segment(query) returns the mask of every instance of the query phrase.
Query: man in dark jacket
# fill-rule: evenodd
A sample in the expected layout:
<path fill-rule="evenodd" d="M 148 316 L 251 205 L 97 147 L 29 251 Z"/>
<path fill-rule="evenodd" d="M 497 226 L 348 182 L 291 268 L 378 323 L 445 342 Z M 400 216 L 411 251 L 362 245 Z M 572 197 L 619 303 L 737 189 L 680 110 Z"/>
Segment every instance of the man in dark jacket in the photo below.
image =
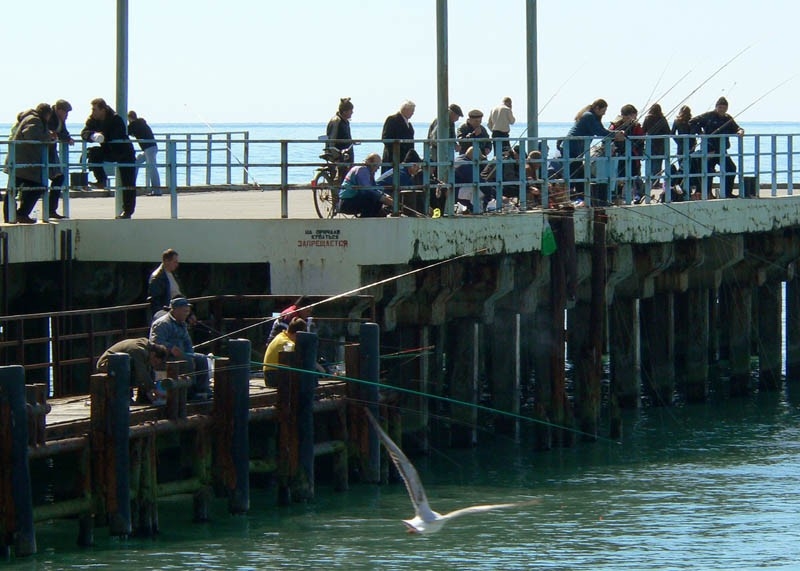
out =
<path fill-rule="evenodd" d="M 414 129 L 410 121 L 415 111 L 415 103 L 411 101 L 406 100 L 401 106 L 400 110 L 395 114 L 387 117 L 383 126 L 381 138 L 384 140 L 384 149 L 382 157 L 381 173 L 385 172 L 392 167 L 394 157 L 393 153 L 394 143 L 390 140 L 409 140 L 399 144 L 399 150 L 398 161 L 400 161 L 405 157 L 409 150 L 413 150 Z"/>
<path fill-rule="evenodd" d="M 148 281 L 148 299 L 154 320 L 158 313 L 165 310 L 169 307 L 171 299 L 183 295 L 179 284 L 174 274 L 179 265 L 179 253 L 170 247 L 162 253 L 162 262 L 151 274 Z"/>
<path fill-rule="evenodd" d="M 744 136 L 744 131 L 727 112 L 728 104 L 726 97 L 720 97 L 715 104 L 715 109 L 692 118 L 689 122 L 691 132 L 695 134 L 708 135 L 730 135 L 734 134 L 740 137 Z M 726 150 L 730 148 L 730 142 L 727 136 L 720 137 L 709 137 L 707 141 L 707 152 L 709 156 L 707 164 L 707 173 L 715 173 L 715 167 L 721 163 L 720 151 L 723 140 Z M 725 159 L 725 176 L 724 186 L 720 184 L 720 195 L 726 198 L 733 198 L 732 190 L 735 179 L 737 166 L 726 152 Z M 713 177 L 707 176 L 707 190 L 710 196 Z"/>
<path fill-rule="evenodd" d="M 136 184 L 135 155 L 133 146 L 128 136 L 124 120 L 101 98 L 97 98 L 91 101 L 92 111 L 81 133 L 81 138 L 86 141 L 99 143 L 100 147 L 93 147 L 89 149 L 88 159 L 91 164 L 90 170 L 94 173 L 97 182 L 92 185 L 99 188 L 106 188 L 107 178 L 102 162 L 119 162 L 119 172 L 122 180 L 123 202 L 123 210 L 116 218 L 130 218 L 135 210 L 136 194 Z"/>
<path fill-rule="evenodd" d="M 35 219 L 29 217 L 37 201 L 41 196 L 45 187 L 47 177 L 46 166 L 51 138 L 47 123 L 52 113 L 51 105 L 41 102 L 36 108 L 20 113 L 18 117 L 18 122 L 13 131 L 14 161 L 16 165 L 22 165 L 13 169 L 14 185 L 18 192 L 19 205 L 16 211 L 16 222 L 21 223 L 36 223 Z M 5 221 L 9 222 L 8 201 L 4 200 L 3 208 Z M 12 170 L 7 163 L 6 170 L 11 176 Z M 8 161 L 11 155 L 9 150 Z"/>
<path fill-rule="evenodd" d="M 154 139 L 154 133 L 144 118 L 138 117 L 135 111 L 132 110 L 128 112 L 128 131 L 129 135 L 136 138 L 142 153 L 136 156 L 136 162 L 137 168 L 144 162 L 146 166 L 147 182 L 151 189 L 151 194 L 157 196 L 162 195 L 160 177 L 157 166 L 157 144 Z"/>

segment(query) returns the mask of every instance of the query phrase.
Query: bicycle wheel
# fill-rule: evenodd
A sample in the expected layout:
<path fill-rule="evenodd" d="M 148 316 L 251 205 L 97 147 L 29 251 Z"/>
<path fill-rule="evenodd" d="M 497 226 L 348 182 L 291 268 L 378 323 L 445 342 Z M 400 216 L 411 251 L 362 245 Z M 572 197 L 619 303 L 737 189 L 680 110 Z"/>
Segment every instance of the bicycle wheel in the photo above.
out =
<path fill-rule="evenodd" d="M 319 170 L 311 183 L 315 209 L 320 218 L 331 218 L 335 217 L 337 213 L 338 189 L 331 179 L 331 173 L 327 170 Z"/>

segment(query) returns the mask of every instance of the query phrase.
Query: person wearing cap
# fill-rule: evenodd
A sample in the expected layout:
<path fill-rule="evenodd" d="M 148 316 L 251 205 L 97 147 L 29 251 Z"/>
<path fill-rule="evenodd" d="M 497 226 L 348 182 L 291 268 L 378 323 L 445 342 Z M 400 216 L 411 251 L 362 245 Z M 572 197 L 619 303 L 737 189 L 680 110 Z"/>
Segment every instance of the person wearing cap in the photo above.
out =
<path fill-rule="evenodd" d="M 386 215 L 385 208 L 392 208 L 393 200 L 376 185 L 375 174 L 381 165 L 381 156 L 376 153 L 372 153 L 367 156 L 363 165 L 357 165 L 351 168 L 346 175 L 339 194 L 339 212 L 356 216 L 360 218 L 382 217 Z"/>
<path fill-rule="evenodd" d="M 136 168 L 138 169 L 142 163 L 146 163 L 146 183 L 151 189 L 150 194 L 154 196 L 162 196 L 160 177 L 157 166 L 157 144 L 152 130 L 144 118 L 138 116 L 135 111 L 131 110 L 127 113 L 128 123 L 128 134 L 137 139 L 140 149 L 143 152 L 136 156 Z"/>
<path fill-rule="evenodd" d="M 502 147 L 502 151 L 507 151 L 510 145 L 509 140 L 511 125 L 515 124 L 515 119 L 512 109 L 512 99 L 509 97 L 505 97 L 500 104 L 491 110 L 487 123 L 488 128 L 491 132 L 491 136 L 493 140 L 501 140 Z"/>
<path fill-rule="evenodd" d="M 184 297 L 176 297 L 170 301 L 170 308 L 168 312 L 153 322 L 151 326 L 149 338 L 151 343 L 164 345 L 172 356 L 185 362 L 185 370 L 181 373 L 193 375 L 193 384 L 189 394 L 190 398 L 206 397 L 210 392 L 207 357 L 204 355 L 195 353 L 191 339 L 188 332 L 187 321 L 192 309 L 190 302 Z"/>
<path fill-rule="evenodd" d="M 434 163 L 438 161 L 438 117 L 434 119 L 429 127 L 427 138 L 430 149 L 430 160 Z M 449 122 L 448 137 L 454 140 L 456 139 L 455 123 L 459 118 L 463 117 L 463 112 L 460 106 L 454 103 L 449 105 L 448 110 L 450 124 Z M 435 176 L 436 171 L 434 166 L 431 170 Z"/>
<path fill-rule="evenodd" d="M 169 355 L 167 348 L 161 345 L 151 343 L 148 338 L 136 338 L 132 339 L 126 339 L 116 343 L 107 349 L 97 361 L 97 371 L 107 372 L 109 356 L 116 353 L 122 353 L 130 355 L 130 387 L 137 387 L 137 395 L 135 400 L 136 404 L 152 404 L 157 396 L 155 389 L 153 370 L 165 370 L 166 359 Z"/>
<path fill-rule="evenodd" d="M 728 113 L 728 102 L 725 97 L 721 97 L 716 101 L 715 109 L 692 118 L 689 122 L 691 133 L 705 135 L 737 135 L 742 138 L 744 131 Z M 729 136 L 721 137 L 708 137 L 706 143 L 708 157 L 707 162 L 707 173 L 715 173 L 715 167 L 721 164 L 721 142 L 724 142 L 726 150 L 730 148 Z M 732 192 L 737 170 L 737 166 L 727 152 L 725 158 L 725 166 L 724 189 L 721 183 L 720 194 L 727 198 L 734 198 Z M 707 176 L 707 191 L 710 196 L 713 177 Z"/>
<path fill-rule="evenodd" d="M 50 147 L 49 156 L 50 170 L 49 174 L 50 184 L 49 211 L 49 218 L 56 219 L 61 219 L 65 217 L 57 213 L 57 209 L 63 188 L 68 175 L 68 165 L 60 165 L 59 148 L 60 143 L 66 143 L 70 146 L 74 145 L 74 140 L 71 136 L 66 126 L 68 115 L 72 108 L 71 104 L 63 99 L 58 99 L 52 107 L 53 111 L 48 122 L 48 128 L 55 137 L 55 143 Z"/>
<path fill-rule="evenodd" d="M 400 166 L 398 180 L 399 188 L 410 187 L 420 185 L 421 181 L 418 176 L 422 169 L 422 160 L 416 151 L 412 149 L 406 153 Z M 376 185 L 383 188 L 383 191 L 388 194 L 393 192 L 394 182 L 394 169 L 391 168 L 376 178 Z M 413 208 L 413 206 L 418 206 L 415 201 L 412 207 L 412 211 L 419 212 L 420 208 Z"/>
<path fill-rule="evenodd" d="M 459 154 L 464 155 L 473 144 L 472 139 L 485 139 L 478 144 L 482 155 L 487 155 L 491 150 L 491 145 L 489 133 L 482 124 L 483 112 L 477 109 L 469 110 L 467 120 L 459 127 L 457 135 L 459 146 Z"/>
<path fill-rule="evenodd" d="M 381 138 L 384 142 L 384 149 L 382 157 L 381 174 L 391 168 L 394 158 L 394 140 L 404 140 L 399 145 L 399 159 L 402 160 L 409 150 L 414 149 L 414 128 L 410 121 L 415 111 L 416 104 L 412 101 L 406 100 L 402 104 L 398 112 L 386 118 L 383 126 Z"/>
<path fill-rule="evenodd" d="M 464 153 L 456 157 L 453 165 L 456 194 L 456 202 L 465 208 L 464 213 L 471 213 L 475 212 L 473 204 L 474 191 L 477 184 L 481 194 L 482 211 L 485 211 L 488 204 L 495 196 L 494 185 L 488 184 L 481 184 L 480 175 L 476 180 L 475 176 L 474 159 L 474 153 L 477 146 L 471 145 Z M 485 160 L 485 155 L 479 155 L 478 162 Z"/>

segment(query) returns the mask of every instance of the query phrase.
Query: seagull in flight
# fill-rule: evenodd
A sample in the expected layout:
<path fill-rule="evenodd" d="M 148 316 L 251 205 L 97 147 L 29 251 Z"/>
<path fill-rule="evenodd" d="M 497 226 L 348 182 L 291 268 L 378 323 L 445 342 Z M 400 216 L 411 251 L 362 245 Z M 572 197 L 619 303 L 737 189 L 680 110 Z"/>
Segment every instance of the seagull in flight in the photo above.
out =
<path fill-rule="evenodd" d="M 431 533 L 439 531 L 447 521 L 463 515 L 486 512 L 492 510 L 523 506 L 538 503 L 540 500 L 534 500 L 512 503 L 477 505 L 456 510 L 445 514 L 441 514 L 431 509 L 424 489 L 416 469 L 396 443 L 385 432 L 369 410 L 365 407 L 368 419 L 375 429 L 404 481 L 415 511 L 415 516 L 411 519 L 403 520 L 408 532 L 416 534 Z"/>

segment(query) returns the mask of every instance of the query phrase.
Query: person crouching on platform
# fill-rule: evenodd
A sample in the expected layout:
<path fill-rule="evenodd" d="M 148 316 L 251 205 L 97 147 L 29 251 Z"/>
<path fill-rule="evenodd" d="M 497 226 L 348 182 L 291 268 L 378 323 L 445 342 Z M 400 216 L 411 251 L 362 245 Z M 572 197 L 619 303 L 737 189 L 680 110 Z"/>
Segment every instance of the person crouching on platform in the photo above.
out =
<path fill-rule="evenodd" d="M 352 167 L 346 175 L 339 194 L 340 199 L 339 212 L 354 215 L 361 218 L 378 217 L 387 216 L 384 207 L 391 208 L 393 203 L 391 198 L 387 195 L 376 185 L 375 174 L 381 165 L 381 157 L 375 152 L 366 157 L 364 164 Z"/>
<path fill-rule="evenodd" d="M 102 354 L 97 363 L 97 372 L 108 372 L 108 363 L 110 355 L 117 353 L 122 353 L 130 355 L 130 387 L 137 386 L 137 393 L 134 403 L 139 404 L 157 404 L 158 396 L 155 387 L 153 370 L 165 370 L 166 360 L 169 354 L 165 346 L 150 342 L 147 338 L 136 338 L 123 340 L 111 346 Z"/>
<path fill-rule="evenodd" d="M 296 334 L 300 331 L 306 331 L 307 325 L 305 321 L 301 318 L 295 316 L 290 323 L 287 329 L 280 331 L 269 344 L 266 350 L 263 362 L 264 364 L 265 386 L 273 388 L 277 387 L 276 373 L 280 370 L 273 365 L 279 365 L 279 353 L 294 351 L 294 347 L 296 343 Z"/>

